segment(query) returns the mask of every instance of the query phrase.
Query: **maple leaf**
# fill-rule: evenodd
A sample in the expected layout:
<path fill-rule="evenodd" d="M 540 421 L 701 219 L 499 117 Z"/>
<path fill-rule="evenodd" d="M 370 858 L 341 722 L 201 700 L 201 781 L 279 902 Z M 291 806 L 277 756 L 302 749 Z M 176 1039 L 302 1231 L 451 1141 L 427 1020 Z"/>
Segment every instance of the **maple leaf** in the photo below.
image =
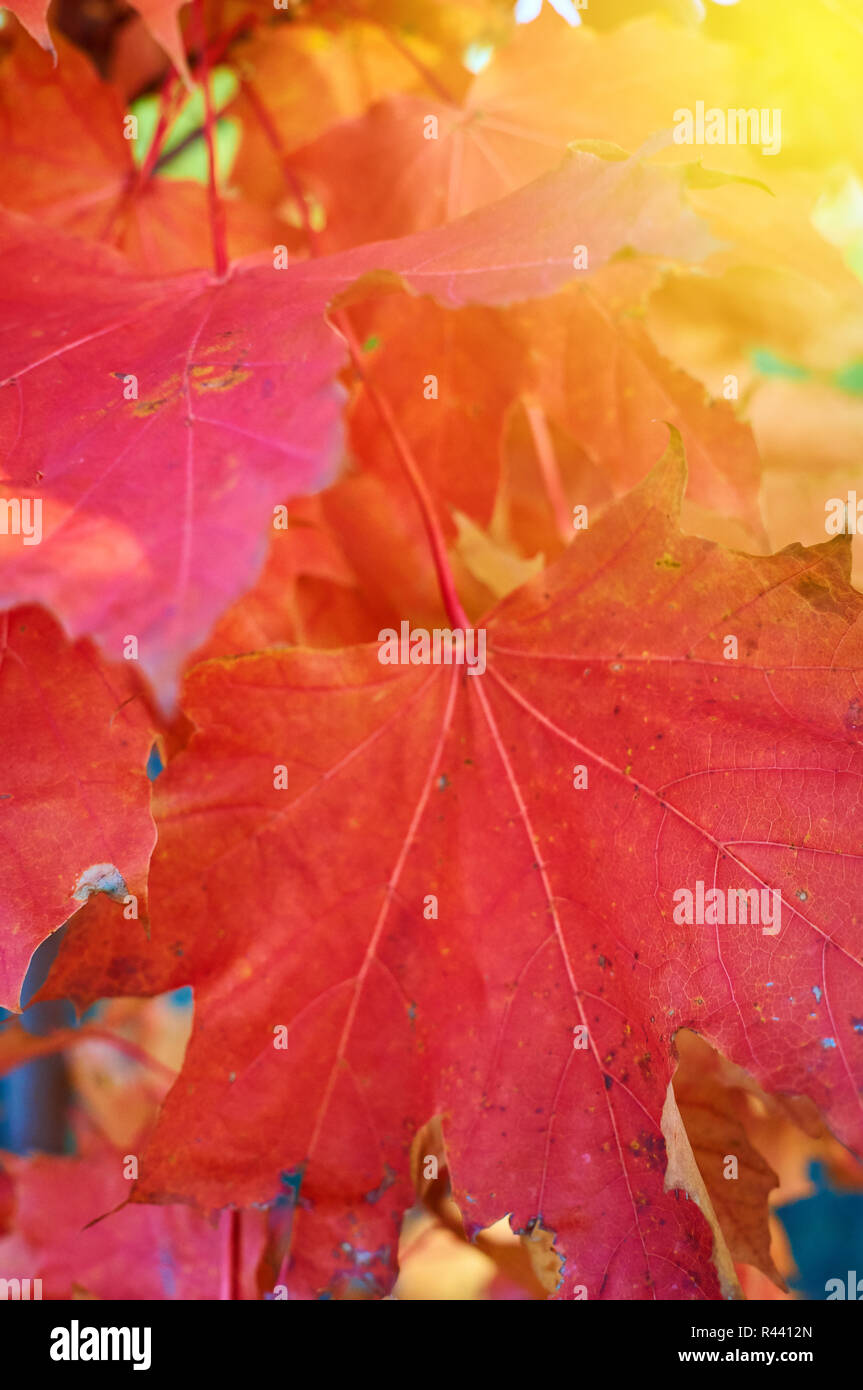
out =
<path fill-rule="evenodd" d="M 220 282 L 203 272 L 162 280 L 141 279 L 101 248 L 57 237 L 9 214 L 0 219 L 0 242 L 10 272 L 2 306 L 11 329 L 0 353 L 0 439 L 5 447 L 5 491 L 44 499 L 44 537 L 37 554 L 17 551 L 0 562 L 0 595 L 6 603 L 37 597 L 61 616 L 72 634 L 93 633 L 110 655 L 119 655 L 125 634 L 137 635 L 141 664 L 167 699 L 185 654 L 203 638 L 215 617 L 246 587 L 263 560 L 265 526 L 275 504 L 320 487 L 336 470 L 341 392 L 334 380 L 344 352 L 323 311 L 363 275 L 370 286 L 395 281 L 455 308 L 470 302 L 501 304 L 551 291 L 571 277 L 574 232 L 590 245 L 592 271 L 625 246 L 662 257 L 699 259 L 713 246 L 683 202 L 680 179 L 669 171 L 578 154 L 535 184 L 450 226 L 278 270 L 275 260 L 239 263 Z"/>
<path fill-rule="evenodd" d="M 288 125 L 284 139 L 294 176 L 316 197 L 327 213 L 320 246 L 328 252 L 368 240 L 399 235 L 449 220 L 497 199 L 553 167 L 571 141 L 589 139 L 610 141 L 635 150 L 660 132 L 670 132 L 675 108 L 693 108 L 697 99 L 733 105 L 735 67 L 731 50 L 699 34 L 650 17 L 601 35 L 585 27 L 570 32 L 552 15 L 528 29 L 519 29 L 474 78 L 463 100 L 391 90 L 361 113 L 343 119 L 296 152 Z M 723 163 L 734 169 L 749 162 L 745 148 L 722 147 Z M 268 197 L 275 188 L 275 168 L 269 182 L 245 183 L 250 196 Z M 680 160 L 692 157 L 692 151 L 670 142 L 661 157 Z M 358 182 L 368 195 L 356 198 Z"/>
<path fill-rule="evenodd" d="M 845 544 L 750 558 L 680 534 L 675 520 L 685 475 L 678 444 L 655 473 L 582 535 L 555 566 L 512 595 L 487 619 L 488 669 L 479 677 L 448 667 L 382 666 L 373 647 L 332 653 L 276 652 L 199 666 L 188 678 L 184 707 L 198 730 L 158 783 L 160 836 L 151 874 L 152 944 L 74 928 L 63 945 L 50 990 L 84 1002 L 118 982 L 111 962 L 122 953 L 127 991 L 147 994 L 190 981 L 196 986 L 196 1021 L 182 1073 L 166 1101 L 134 1200 L 195 1200 L 205 1207 L 266 1200 L 282 1167 L 301 1174 L 305 1205 L 293 1215 L 292 1282 L 301 1297 L 348 1285 L 386 1289 L 401 1212 L 409 1200 L 405 1156 L 420 1125 L 442 1112 L 455 1195 L 473 1231 L 509 1212 L 515 1230 L 549 1229 L 565 1262 L 560 1297 L 583 1286 L 591 1297 L 717 1297 L 708 1229 L 696 1206 L 664 1192 L 663 1110 L 673 1069 L 671 1035 L 690 1026 L 773 1091 L 807 1093 L 843 1140 L 860 1146 L 863 1039 L 855 1025 L 861 950 L 857 897 L 860 748 L 860 596 L 848 587 Z M 674 923 L 676 892 L 699 881 L 726 889 L 774 889 L 781 897 L 781 930 Z M 274 763 L 289 767 L 289 791 L 276 790 Z M 723 660 L 725 634 L 737 636 L 739 660 Z M 280 1026 L 288 1028 L 288 1050 L 273 1047 Z"/>
<path fill-rule="evenodd" d="M 36 608 L 20 608 L 0 615 L 0 879 L 0 1006 L 15 1010 L 31 956 L 40 942 L 75 913 L 93 893 L 110 895 L 112 912 L 123 918 L 135 898 L 145 912 L 147 867 L 156 834 L 149 808 L 149 786 L 144 769 L 152 735 L 132 669 L 106 666 L 86 641 L 70 645 L 52 618 Z"/>
<path fill-rule="evenodd" d="M 285 187 L 284 161 L 301 147 L 320 138 L 329 128 L 359 116 L 375 101 L 393 92 L 423 88 L 423 78 L 412 58 L 412 50 L 390 31 L 355 14 L 343 17 L 335 30 L 316 23 L 299 22 L 276 28 L 262 28 L 237 45 L 232 55 L 243 84 L 229 110 L 242 122 L 243 136 L 233 175 L 233 183 L 251 202 L 284 204 L 292 190 Z M 434 55 L 421 45 L 422 58 L 434 64 Z M 404 38 L 407 45 L 416 45 L 417 31 Z"/>
<path fill-rule="evenodd" d="M 172 272 L 210 265 L 211 235 L 207 214 L 207 188 L 194 182 L 155 176 L 140 184 L 130 141 L 124 137 L 124 112 L 113 87 L 101 81 L 88 58 L 58 36 L 59 65 L 53 67 L 49 58 L 19 33 L 0 43 L 0 156 L 4 166 L 3 206 L 62 228 L 69 233 L 114 245 L 145 273 Z M 237 258 L 277 242 L 285 235 L 284 224 L 259 205 L 228 197 L 225 201 L 226 230 L 230 254 Z M 59 162 L 53 145 L 44 138 L 46 123 L 63 130 L 69 153 Z"/>
<path fill-rule="evenodd" d="M 823 537 L 824 492 L 846 494 L 857 419 L 861 247 L 857 182 L 835 159 L 860 153 L 852 78 L 861 32 L 846 7 L 792 4 L 792 42 L 751 6 L 710 7 L 695 25 L 627 18 L 648 0 L 611 0 L 570 29 L 537 0 L 357 1 L 154 0 L 61 18 L 89 58 L 48 32 L 45 0 L 14 0 L 14 21 L 0 31 L 0 245 L 7 269 L 0 382 L 0 603 L 33 605 L 0 615 L 1 816 L 0 1001 L 15 1009 L 32 949 L 69 918 L 45 997 L 120 995 L 81 1027 L 38 1036 L 16 1019 L 0 1026 L 0 1070 L 64 1051 L 80 1157 L 0 1163 L 0 1270 L 44 1274 L 49 1297 L 140 1296 L 143 1261 L 151 1297 L 257 1296 L 286 1279 L 293 1296 L 379 1297 L 392 1287 L 401 1248 L 414 1270 L 395 1295 L 426 1290 L 416 1245 L 475 1241 L 499 1269 L 449 1282 L 445 1296 L 729 1297 L 775 1296 L 766 1197 L 803 1196 L 813 1155 L 860 1183 L 847 1143 L 863 1149 L 859 812 L 862 597 L 850 587 L 850 540 L 756 558 L 738 550 Z M 697 104 L 773 110 L 774 161 L 742 138 L 711 170 L 670 139 L 670 122 Z M 380 664 L 379 631 L 482 625 L 483 671 Z M 209 187 L 161 177 L 175 146 L 209 150 Z M 159 716 L 135 667 L 106 664 L 137 643 L 164 713 L 185 663 L 184 707 Z M 122 128 L 125 99 L 159 123 L 143 168 Z M 156 727 L 165 774 L 156 781 L 159 845 L 147 884 L 154 830 L 143 763 Z M 192 1011 L 149 996 L 187 983 L 195 988 L 195 1027 L 181 1071 Z M 139 1184 L 120 1179 L 122 1151 L 147 1144 Z M 238 1270 L 240 1207 L 249 1205 L 250 1245 Z M 43 544 L 14 523 L 39 506 Z M 209 68 L 231 68 L 214 114 Z M 171 1202 L 234 1208 L 215 1222 Z M 682 434 L 647 480 L 669 424 Z M 589 508 L 590 529 L 573 533 L 573 505 Z M 737 1184 L 719 1170 L 731 1151 L 741 1165 Z M 132 1199 L 80 1237 L 82 1223 Z M 824 42 L 800 83 L 813 34 Z"/>

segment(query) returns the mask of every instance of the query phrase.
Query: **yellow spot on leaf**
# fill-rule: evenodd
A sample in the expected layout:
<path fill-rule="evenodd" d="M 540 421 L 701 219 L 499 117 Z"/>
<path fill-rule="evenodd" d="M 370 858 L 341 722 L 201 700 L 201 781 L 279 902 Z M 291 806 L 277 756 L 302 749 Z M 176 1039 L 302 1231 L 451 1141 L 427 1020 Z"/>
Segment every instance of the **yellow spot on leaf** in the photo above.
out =
<path fill-rule="evenodd" d="M 199 394 L 208 391 L 228 391 L 241 384 L 252 376 L 252 371 L 235 366 L 227 369 L 218 367 L 214 364 L 196 366 L 191 369 L 190 378 L 193 389 Z"/>

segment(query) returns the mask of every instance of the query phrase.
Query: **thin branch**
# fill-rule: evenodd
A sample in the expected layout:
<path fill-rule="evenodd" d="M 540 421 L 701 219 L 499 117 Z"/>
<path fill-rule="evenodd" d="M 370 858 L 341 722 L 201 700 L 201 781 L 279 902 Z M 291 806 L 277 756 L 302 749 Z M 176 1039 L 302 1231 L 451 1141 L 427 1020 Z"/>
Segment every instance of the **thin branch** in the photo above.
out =
<path fill-rule="evenodd" d="M 554 448 L 545 413 L 540 406 L 525 401 L 524 405 L 540 470 L 551 506 L 559 536 L 566 545 L 572 540 L 571 516 L 565 494 Z"/>

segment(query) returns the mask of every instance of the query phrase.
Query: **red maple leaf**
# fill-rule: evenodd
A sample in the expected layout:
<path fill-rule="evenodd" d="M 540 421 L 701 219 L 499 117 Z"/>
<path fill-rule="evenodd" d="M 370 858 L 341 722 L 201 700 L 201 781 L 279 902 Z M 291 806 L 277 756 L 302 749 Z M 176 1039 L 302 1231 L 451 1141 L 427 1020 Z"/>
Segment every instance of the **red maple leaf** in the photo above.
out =
<path fill-rule="evenodd" d="M 488 1251 L 500 1273 L 488 1297 L 717 1299 L 739 1293 L 734 1261 L 781 1282 L 789 1267 L 767 1219 L 811 1156 L 863 1151 L 863 1030 L 860 1001 L 861 594 L 851 587 L 849 538 L 754 556 L 789 537 L 821 537 L 823 514 L 805 448 L 819 400 L 832 403 L 824 444 L 841 499 L 854 430 L 853 231 L 815 145 L 821 125 L 851 159 L 845 56 L 833 92 L 797 93 L 747 6 L 684 28 L 625 0 L 568 28 L 556 13 L 516 25 L 511 0 L 240 0 L 147 0 L 55 11 L 56 51 L 42 0 L 12 0 L 13 21 L 0 34 L 2 337 L 0 358 L 0 999 L 14 1011 L 35 949 L 69 922 L 43 997 L 99 1005 L 97 1017 L 41 1035 L 26 1016 L 0 1028 L 0 1074 L 63 1052 L 76 1157 L 0 1158 L 0 1274 L 43 1278 L 47 1297 L 382 1297 L 394 1286 L 400 1238 L 413 1268 L 424 1231 Z M 760 106 L 775 101 L 772 142 L 739 140 L 705 167 L 669 133 L 681 105 Z M 847 16 L 827 18 L 827 50 L 854 55 Z"/>
<path fill-rule="evenodd" d="M 526 189 L 444 228 L 280 269 L 275 258 L 236 265 L 221 282 L 205 272 L 163 279 L 141 279 L 103 249 L 73 240 L 57 244 L 56 235 L 8 214 L 0 222 L 2 253 L 11 272 L 1 306 L 10 326 L 0 353 L 0 439 L 5 447 L 4 488 L 20 497 L 38 495 L 45 503 L 44 539 L 36 554 L 18 549 L 0 558 L 0 598 L 39 598 L 61 616 L 74 636 L 86 630 L 114 657 L 126 633 L 138 636 L 141 664 L 167 698 L 185 654 L 202 640 L 215 618 L 251 582 L 262 560 L 266 524 L 274 506 L 329 481 L 336 467 L 341 391 L 335 381 L 344 346 L 325 320 L 325 310 L 363 276 L 371 287 L 392 278 L 453 308 L 469 302 L 504 303 L 553 290 L 573 276 L 573 239 L 589 242 L 592 271 L 626 246 L 651 255 L 694 261 L 708 252 L 712 242 L 683 202 L 681 181 L 674 172 L 580 155 Z"/>
<path fill-rule="evenodd" d="M 474 1229 L 509 1213 L 517 1230 L 542 1222 L 566 1261 L 560 1294 L 615 1298 L 716 1296 L 708 1230 L 698 1210 L 663 1192 L 665 1149 L 661 1125 L 677 1028 L 693 1027 L 772 1090 L 806 1091 L 846 1141 L 860 1144 L 863 1040 L 853 1021 L 862 946 L 856 917 L 860 756 L 860 596 L 848 587 L 845 543 L 753 559 L 680 534 L 674 520 L 685 472 L 677 446 L 656 473 L 580 537 L 561 560 L 487 618 L 488 670 L 381 665 L 374 646 L 333 653 L 274 652 L 202 665 L 190 676 L 183 705 L 199 731 L 159 784 L 159 843 L 152 868 L 152 940 L 110 944 L 81 924 L 64 946 L 52 991 L 85 999 L 118 983 L 106 963 L 120 952 L 140 991 L 196 984 L 196 1024 L 183 1071 L 166 1102 L 134 1200 L 195 1200 L 205 1207 L 266 1200 L 284 1167 L 303 1173 L 292 1243 L 293 1289 L 306 1296 L 356 1280 L 385 1292 L 408 1187 L 406 1156 L 413 1134 L 432 1114 L 442 1113 L 455 1194 Z M 781 898 L 781 926 L 679 924 L 677 891 L 766 890 Z M 724 659 L 729 634 L 737 638 L 737 659 Z M 288 1029 L 288 1049 L 273 1046 L 279 1028 Z"/>

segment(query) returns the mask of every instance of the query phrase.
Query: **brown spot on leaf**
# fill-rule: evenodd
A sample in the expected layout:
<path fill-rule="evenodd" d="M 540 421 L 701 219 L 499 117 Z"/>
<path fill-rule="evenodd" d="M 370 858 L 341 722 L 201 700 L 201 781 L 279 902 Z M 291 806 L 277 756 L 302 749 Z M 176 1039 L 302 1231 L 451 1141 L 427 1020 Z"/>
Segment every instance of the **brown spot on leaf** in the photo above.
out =
<path fill-rule="evenodd" d="M 639 1133 L 638 1140 L 639 1147 L 638 1152 L 642 1153 L 651 1171 L 664 1170 L 666 1161 L 666 1149 L 665 1142 L 661 1135 L 644 1130 Z"/>
<path fill-rule="evenodd" d="M 856 732 L 863 727 L 863 705 L 859 699 L 855 697 L 850 702 L 844 718 L 844 725 L 849 732 Z"/>

